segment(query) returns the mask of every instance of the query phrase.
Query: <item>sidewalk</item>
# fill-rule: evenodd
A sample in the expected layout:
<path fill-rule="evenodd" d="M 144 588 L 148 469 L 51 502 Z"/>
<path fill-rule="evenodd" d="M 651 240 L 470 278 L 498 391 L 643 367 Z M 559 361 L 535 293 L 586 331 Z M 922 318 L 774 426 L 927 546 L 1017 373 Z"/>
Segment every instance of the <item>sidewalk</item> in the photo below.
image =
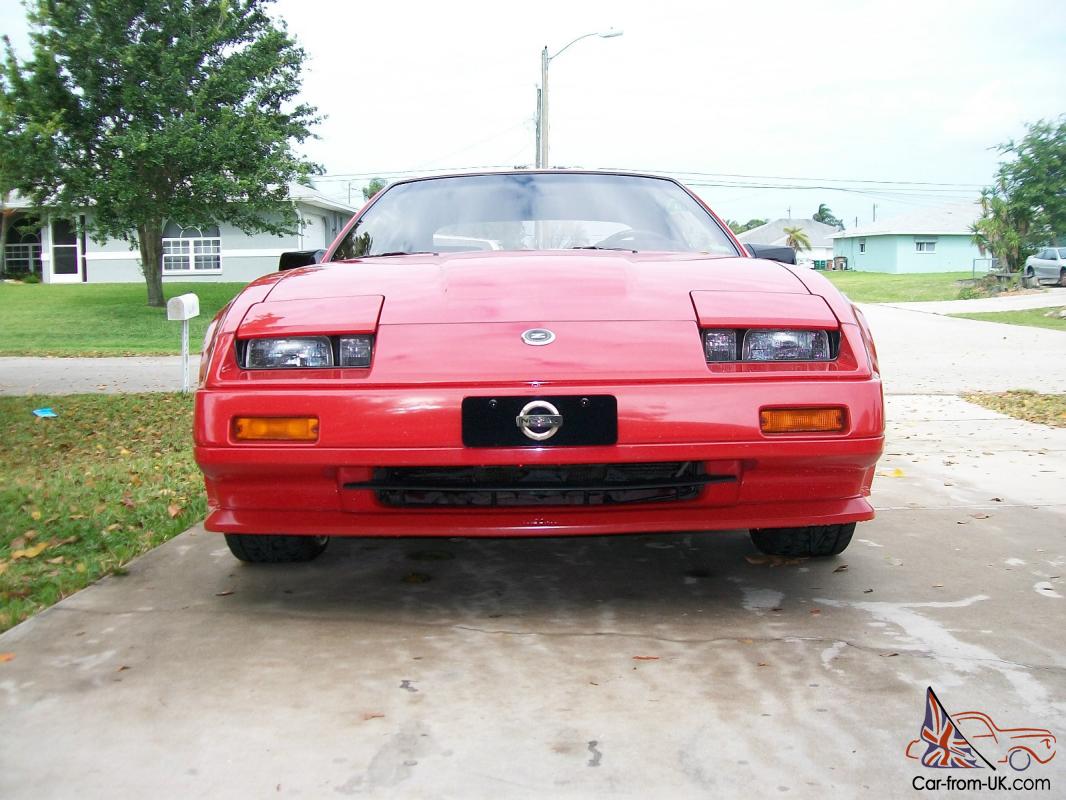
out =
<path fill-rule="evenodd" d="M 1064 337 L 1061 331 L 948 318 L 943 315 L 976 311 L 1001 311 L 1066 305 L 1066 288 L 1055 288 L 1036 294 L 974 300 L 860 305 L 869 320 L 885 370 L 885 391 L 892 394 L 955 393 L 966 391 L 1002 391 L 1016 387 L 1048 392 L 1066 392 L 1066 371 L 1060 366 Z M 61 358 L 0 357 L 0 395 L 181 391 L 181 360 L 179 356 L 159 357 Z M 194 384 L 198 373 L 199 356 L 190 357 L 190 372 Z M 915 342 L 923 342 L 925 347 L 915 350 Z"/>
<path fill-rule="evenodd" d="M 53 358 L 0 357 L 0 395 L 96 393 L 108 393 L 180 391 L 182 387 L 181 356 L 159 357 Z M 190 356 L 191 383 L 195 386 L 199 367 L 199 356 Z"/>
<path fill-rule="evenodd" d="M 1047 288 L 1038 293 L 999 297 L 964 300 L 912 302 L 876 304 L 906 310 L 945 315 L 949 314 L 1012 311 L 1039 308 L 1066 306 L 1066 288 Z"/>

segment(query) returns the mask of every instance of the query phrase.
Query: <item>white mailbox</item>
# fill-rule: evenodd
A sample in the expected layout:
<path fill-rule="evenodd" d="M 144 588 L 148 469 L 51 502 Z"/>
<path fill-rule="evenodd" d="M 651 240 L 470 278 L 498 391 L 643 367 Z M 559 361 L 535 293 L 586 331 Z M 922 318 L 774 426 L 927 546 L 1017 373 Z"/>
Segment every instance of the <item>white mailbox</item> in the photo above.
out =
<path fill-rule="evenodd" d="M 194 292 L 171 298 L 167 303 L 167 318 L 171 321 L 182 321 L 181 347 L 182 351 L 182 368 L 183 374 L 182 391 L 187 393 L 190 389 L 189 368 L 189 320 L 199 315 L 199 302 L 198 297 Z"/>
<path fill-rule="evenodd" d="M 197 294 L 189 293 L 172 298 L 167 303 L 167 318 L 171 321 L 185 321 L 199 316 L 199 302 Z"/>

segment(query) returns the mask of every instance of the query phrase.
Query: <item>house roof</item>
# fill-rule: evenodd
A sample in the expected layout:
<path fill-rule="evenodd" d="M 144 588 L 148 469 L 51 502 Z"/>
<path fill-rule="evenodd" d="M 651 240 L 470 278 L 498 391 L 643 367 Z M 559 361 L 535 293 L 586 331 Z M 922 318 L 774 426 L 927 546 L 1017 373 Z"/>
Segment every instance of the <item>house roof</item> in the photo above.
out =
<path fill-rule="evenodd" d="M 32 207 L 32 203 L 26 198 L 22 196 L 17 192 L 12 191 L 5 196 L 0 193 L 0 206 L 10 209 L 27 209 Z"/>
<path fill-rule="evenodd" d="M 809 219 L 800 219 L 780 218 L 737 235 L 738 239 L 743 243 L 785 246 L 788 236 L 783 229 L 787 227 L 792 228 L 797 227 L 802 228 L 809 238 L 812 247 L 831 248 L 830 236 L 838 231 L 836 227 Z"/>
<path fill-rule="evenodd" d="M 899 234 L 908 235 L 952 235 L 957 234 L 970 235 L 972 226 L 981 215 L 981 206 L 976 201 L 948 204 L 933 208 L 922 208 L 835 234 L 831 238 L 838 239 L 856 237 Z"/>
<path fill-rule="evenodd" d="M 309 205 L 346 214 L 354 214 L 358 208 L 327 197 L 321 194 L 316 189 L 293 183 L 289 187 L 289 197 L 293 200 Z M 10 193 L 2 204 L 7 208 L 28 209 L 33 207 L 33 203 L 27 198 L 23 197 L 16 193 Z"/>
<path fill-rule="evenodd" d="M 294 183 L 289 185 L 289 195 L 292 200 L 325 209 L 353 215 L 358 209 L 340 201 L 326 197 L 313 188 Z"/>

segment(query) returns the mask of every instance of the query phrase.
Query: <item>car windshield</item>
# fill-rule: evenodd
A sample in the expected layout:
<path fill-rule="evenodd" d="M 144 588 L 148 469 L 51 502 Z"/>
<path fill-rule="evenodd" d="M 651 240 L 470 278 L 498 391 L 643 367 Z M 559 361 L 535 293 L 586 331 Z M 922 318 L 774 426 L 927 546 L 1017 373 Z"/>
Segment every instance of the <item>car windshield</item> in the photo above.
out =
<path fill-rule="evenodd" d="M 456 176 L 401 183 L 386 190 L 347 233 L 332 256 L 334 261 L 368 256 L 433 252 L 599 249 L 645 251 L 695 252 L 734 256 L 739 254 L 727 235 L 701 204 L 673 181 L 652 177 L 580 173 L 526 173 Z"/>

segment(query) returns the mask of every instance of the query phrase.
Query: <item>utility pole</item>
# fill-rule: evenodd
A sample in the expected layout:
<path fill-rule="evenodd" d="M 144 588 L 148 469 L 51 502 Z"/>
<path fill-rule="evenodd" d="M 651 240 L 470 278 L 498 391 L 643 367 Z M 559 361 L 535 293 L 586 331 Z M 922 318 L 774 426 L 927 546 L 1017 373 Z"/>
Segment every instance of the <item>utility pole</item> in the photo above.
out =
<path fill-rule="evenodd" d="M 790 221 L 791 219 L 791 207 L 790 205 L 787 209 L 787 216 Z"/>
<path fill-rule="evenodd" d="M 538 119 L 537 130 L 538 134 L 536 167 L 541 168 L 548 168 L 550 163 L 549 152 L 549 88 L 548 75 L 550 62 L 561 54 L 578 41 L 595 36 L 602 38 L 614 38 L 622 35 L 622 31 L 616 31 L 612 29 L 601 33 L 594 32 L 585 34 L 574 39 L 553 55 L 549 54 L 546 44 L 541 53 L 541 85 L 538 95 Z"/>
<path fill-rule="evenodd" d="M 872 222 L 876 222 L 877 203 L 873 203 L 872 212 Z"/>
<path fill-rule="evenodd" d="M 538 154 L 538 167 L 547 168 L 548 164 L 549 140 L 549 101 L 548 70 L 550 58 L 546 44 L 541 52 L 541 87 L 539 95 L 540 121 L 539 129 L 540 139 Z"/>
<path fill-rule="evenodd" d="M 542 167 L 541 135 L 542 115 L 542 89 L 538 87 L 537 89 L 535 137 L 536 137 L 535 146 L 535 165 L 538 169 Z"/>

